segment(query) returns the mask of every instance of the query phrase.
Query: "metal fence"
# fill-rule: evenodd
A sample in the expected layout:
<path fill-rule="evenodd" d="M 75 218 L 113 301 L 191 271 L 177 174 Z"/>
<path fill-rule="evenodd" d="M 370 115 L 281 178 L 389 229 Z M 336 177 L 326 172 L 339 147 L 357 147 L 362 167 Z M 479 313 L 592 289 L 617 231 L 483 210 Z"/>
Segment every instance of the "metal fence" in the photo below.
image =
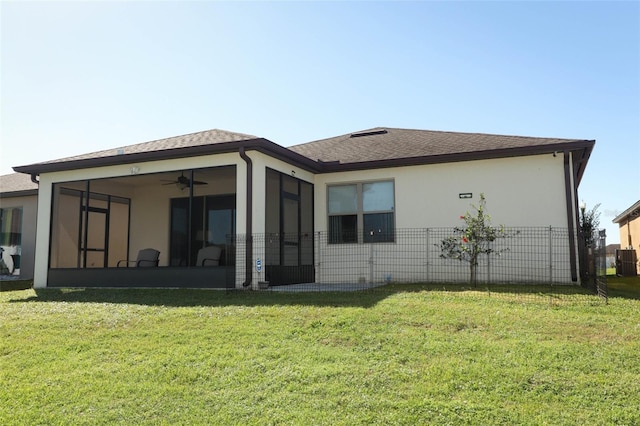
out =
<path fill-rule="evenodd" d="M 442 257 L 440 242 L 454 234 L 454 228 L 425 228 L 421 229 L 397 229 L 393 243 L 330 244 L 326 232 L 316 233 L 316 281 L 323 283 L 367 283 L 371 284 L 391 282 L 400 283 L 462 283 L 470 281 L 470 263 Z M 500 255 L 486 255 L 478 257 L 477 282 L 486 284 L 523 283 L 576 284 L 572 280 L 568 230 L 563 228 L 546 227 L 542 228 L 507 228 L 505 233 L 509 237 L 496 239 L 492 244 L 492 250 Z"/>
<path fill-rule="evenodd" d="M 470 263 L 443 257 L 440 244 L 445 239 L 455 234 L 454 228 L 422 228 L 418 229 L 396 229 L 393 235 L 380 236 L 377 243 L 375 234 L 353 238 L 354 243 L 338 243 L 325 232 L 299 234 L 255 234 L 249 238 L 239 235 L 232 239 L 238 259 L 244 259 L 245 250 L 253 251 L 252 270 L 243 262 L 236 263 L 236 282 L 246 280 L 247 274 L 252 273 L 252 281 L 262 283 L 272 291 L 349 291 L 369 289 L 384 289 L 389 284 L 426 284 L 444 288 L 458 289 L 465 285 L 470 288 Z M 520 227 L 505 229 L 506 238 L 498 238 L 490 244 L 496 254 L 479 256 L 477 268 L 477 287 L 496 295 L 495 289 L 508 287 L 525 295 L 544 293 L 544 297 L 564 297 L 576 291 L 580 292 L 587 281 L 578 282 L 573 280 L 575 273 L 572 268 L 586 270 L 589 264 L 592 271 L 598 271 L 598 278 L 589 288 L 597 291 L 606 299 L 606 259 L 604 255 L 605 240 L 598 240 L 598 245 L 592 252 L 599 256 L 580 257 L 579 261 L 572 265 L 569 233 L 568 229 L 555 227 Z M 573 240 L 577 241 L 574 253 L 582 253 L 581 240 L 575 233 Z"/>
<path fill-rule="evenodd" d="M 607 268 L 606 243 L 606 232 L 604 229 L 597 232 L 597 234 L 594 239 L 594 253 L 593 257 L 594 267 L 593 266 L 594 272 L 595 289 L 599 295 L 606 300 L 608 300 L 608 295 L 607 276 L 606 272 Z"/>

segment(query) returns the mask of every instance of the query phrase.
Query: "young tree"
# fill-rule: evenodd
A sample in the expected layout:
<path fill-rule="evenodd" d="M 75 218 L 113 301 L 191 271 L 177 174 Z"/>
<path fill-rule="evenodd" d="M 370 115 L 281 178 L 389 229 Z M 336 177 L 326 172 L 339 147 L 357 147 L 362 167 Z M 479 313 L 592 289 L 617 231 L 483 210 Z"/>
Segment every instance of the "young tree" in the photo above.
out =
<path fill-rule="evenodd" d="M 454 235 L 442 240 L 439 245 L 441 252 L 440 257 L 455 259 L 462 261 L 468 262 L 470 266 L 470 282 L 473 286 L 477 286 L 477 268 L 480 256 L 493 254 L 498 255 L 509 249 L 494 250 L 493 243 L 496 239 L 510 236 L 503 225 L 497 228 L 490 225 L 490 216 L 485 213 L 486 200 L 484 194 L 480 194 L 480 201 L 479 206 L 471 206 L 476 210 L 475 214 L 467 213 L 459 218 L 465 222 L 465 227 L 454 227 Z"/>
<path fill-rule="evenodd" d="M 595 234 L 599 227 L 600 223 L 599 224 L 600 213 L 598 210 L 600 203 L 596 204 L 591 210 L 586 210 L 586 205 L 583 200 L 580 206 L 580 231 L 585 243 L 587 247 L 592 247 L 595 242 Z"/>

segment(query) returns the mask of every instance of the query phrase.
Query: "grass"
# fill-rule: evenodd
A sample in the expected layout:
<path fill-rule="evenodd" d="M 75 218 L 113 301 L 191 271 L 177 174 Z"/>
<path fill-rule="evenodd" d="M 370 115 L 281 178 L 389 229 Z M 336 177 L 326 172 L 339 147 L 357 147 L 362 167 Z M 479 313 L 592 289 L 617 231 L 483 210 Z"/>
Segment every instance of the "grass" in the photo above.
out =
<path fill-rule="evenodd" d="M 610 280 L 609 304 L 597 303 L 595 296 L 576 294 L 578 302 L 559 305 L 526 301 L 507 291 L 496 297 L 472 290 L 444 291 L 428 286 L 391 286 L 383 290 L 357 293 L 314 293 L 228 292 L 187 290 L 28 290 L 0 293 L 0 424 L 477 424 L 640 424 L 640 280 Z"/>

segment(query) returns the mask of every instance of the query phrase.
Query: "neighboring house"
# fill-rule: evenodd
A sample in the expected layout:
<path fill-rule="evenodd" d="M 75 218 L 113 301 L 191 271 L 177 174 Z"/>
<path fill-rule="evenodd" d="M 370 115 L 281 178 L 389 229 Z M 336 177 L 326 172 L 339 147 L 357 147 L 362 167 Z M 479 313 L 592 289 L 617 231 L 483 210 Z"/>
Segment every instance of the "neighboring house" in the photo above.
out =
<path fill-rule="evenodd" d="M 636 274 L 640 274 L 640 265 L 638 261 L 640 258 L 640 200 L 639 200 L 619 215 L 612 220 L 619 225 L 621 249 L 630 251 L 624 254 L 625 258 L 617 260 L 619 264 L 622 260 L 626 263 L 631 263 L 631 265 L 626 265 L 626 268 L 632 268 L 635 263 Z"/>
<path fill-rule="evenodd" d="M 0 280 L 15 279 L 33 279 L 36 233 L 37 197 L 37 184 L 31 181 L 30 175 L 15 173 L 8 175 L 0 176 Z"/>
<path fill-rule="evenodd" d="M 615 268 L 616 251 L 620 249 L 621 248 L 620 244 L 609 244 L 605 247 L 606 263 L 606 267 L 609 268 Z"/>
<path fill-rule="evenodd" d="M 485 193 L 494 223 L 516 226 L 567 230 L 561 245 L 568 267 L 553 280 L 567 283 L 578 282 L 577 225 L 577 190 L 595 142 L 591 140 L 560 139 L 384 128 L 376 128 L 286 148 L 263 138 L 217 129 L 15 168 L 39 182 L 38 211 L 34 285 L 38 287 L 75 286 L 145 286 L 243 288 L 267 280 L 273 284 L 341 282 L 351 270 L 368 268 L 359 251 L 384 250 L 392 263 L 407 255 L 393 251 L 402 244 L 408 229 L 459 226 L 459 217 Z M 158 268 L 117 268 L 119 261 L 133 259 L 144 247 L 160 250 Z M 410 265 L 392 279 L 411 282 L 421 273 Z M 207 268 L 200 249 L 211 246 L 219 247 Z M 534 252 L 516 261 L 523 267 L 538 260 Z M 384 276 L 363 276 L 362 280 L 384 280 Z M 351 247 L 350 256 L 341 255 L 343 247 Z M 544 255 L 544 261 L 553 263 L 552 254 Z"/>

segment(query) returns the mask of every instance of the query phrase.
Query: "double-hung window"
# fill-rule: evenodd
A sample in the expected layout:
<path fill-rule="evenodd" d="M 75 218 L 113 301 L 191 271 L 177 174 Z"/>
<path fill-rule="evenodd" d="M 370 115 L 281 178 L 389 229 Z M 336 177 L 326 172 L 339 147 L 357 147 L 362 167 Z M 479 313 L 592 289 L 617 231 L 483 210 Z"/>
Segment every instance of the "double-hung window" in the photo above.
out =
<path fill-rule="evenodd" d="M 390 242 L 395 241 L 395 218 L 394 185 L 393 181 L 380 181 L 328 186 L 329 243 Z"/>

